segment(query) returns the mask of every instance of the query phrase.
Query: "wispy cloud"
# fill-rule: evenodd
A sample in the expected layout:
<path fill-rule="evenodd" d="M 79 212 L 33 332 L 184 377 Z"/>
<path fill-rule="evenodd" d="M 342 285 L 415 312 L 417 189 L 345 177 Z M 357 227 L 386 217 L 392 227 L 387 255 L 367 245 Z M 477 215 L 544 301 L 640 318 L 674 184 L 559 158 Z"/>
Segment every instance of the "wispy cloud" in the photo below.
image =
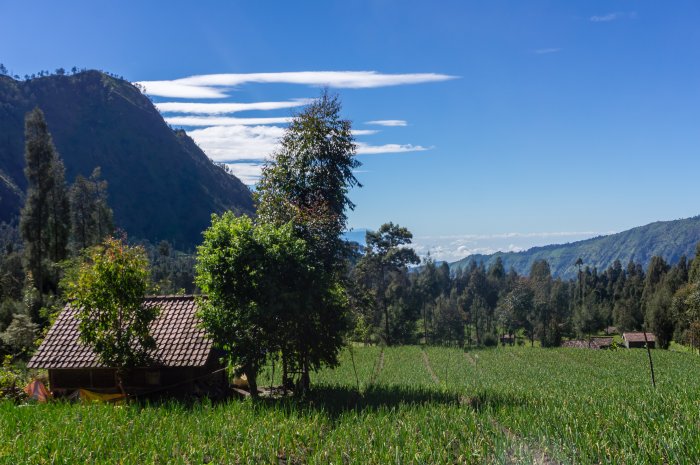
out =
<path fill-rule="evenodd" d="M 226 91 L 241 85 L 249 83 L 267 83 L 294 84 L 314 86 L 326 86 L 332 88 L 371 88 L 445 81 L 457 78 L 457 76 L 433 73 L 387 74 L 374 71 L 306 71 L 302 72 L 252 73 L 218 74 L 198 75 L 174 80 L 142 81 L 137 82 L 144 87 L 147 94 L 155 96 L 178 98 L 221 98 L 227 95 Z"/>
<path fill-rule="evenodd" d="M 405 144 L 395 144 L 371 145 L 361 142 L 356 142 L 357 148 L 356 154 L 360 155 L 379 154 L 401 153 L 423 151 L 429 150 L 433 147 L 424 147 L 419 145 Z"/>
<path fill-rule="evenodd" d="M 556 53 L 562 51 L 562 49 L 560 48 L 543 48 L 539 49 L 533 50 L 534 53 L 539 55 Z"/>
<path fill-rule="evenodd" d="M 165 102 L 155 103 L 156 108 L 163 113 L 178 113 L 197 114 L 218 115 L 257 110 L 275 110 L 299 107 L 310 103 L 313 99 L 295 99 L 290 101 L 270 102 L 235 103 L 236 102 L 218 103 L 180 102 Z"/>
<path fill-rule="evenodd" d="M 593 22 L 607 22 L 614 21 L 620 19 L 636 19 L 636 12 L 613 12 L 603 15 L 592 16 L 588 19 Z"/>
<path fill-rule="evenodd" d="M 379 132 L 379 130 L 361 129 L 353 129 L 351 133 L 355 136 L 372 135 L 375 134 Z"/>
<path fill-rule="evenodd" d="M 372 125 L 376 125 L 388 127 L 402 127 L 407 126 L 407 122 L 404 120 L 371 120 L 373 121 L 368 121 L 364 124 Z"/>
<path fill-rule="evenodd" d="M 292 117 L 272 117 L 250 118 L 244 118 L 217 116 L 173 116 L 164 118 L 168 124 L 176 126 L 195 126 L 200 127 L 223 126 L 265 125 L 284 124 L 291 122 Z"/>

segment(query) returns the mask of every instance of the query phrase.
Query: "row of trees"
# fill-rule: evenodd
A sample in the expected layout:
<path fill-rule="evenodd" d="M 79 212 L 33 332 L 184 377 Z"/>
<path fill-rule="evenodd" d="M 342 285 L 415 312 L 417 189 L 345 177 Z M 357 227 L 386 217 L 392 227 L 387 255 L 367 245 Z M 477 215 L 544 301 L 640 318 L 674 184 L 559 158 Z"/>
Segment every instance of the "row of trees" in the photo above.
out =
<path fill-rule="evenodd" d="M 70 187 L 66 182 L 64 165 L 54 145 L 42 112 L 37 108 L 27 114 L 25 125 L 25 174 L 27 181 L 27 191 L 18 226 L 4 225 L 1 229 L 3 248 L 0 252 L 0 350 L 17 354 L 30 346 L 39 329 L 47 324 L 51 316 L 61 305 L 59 285 L 65 265 L 83 250 L 98 243 L 114 231 L 112 212 L 107 202 L 107 184 L 100 176 L 100 169 L 96 168 L 88 178 L 79 175 Z"/>
<path fill-rule="evenodd" d="M 395 225 L 389 224 L 367 234 L 367 249 L 351 272 L 355 339 L 367 342 L 487 345 L 496 344 L 500 336 L 522 332 L 533 344 L 536 339 L 544 346 L 558 346 L 563 337 L 588 337 L 614 328 L 620 331 L 645 329 L 656 334 L 660 346 L 666 348 L 672 340 L 700 346 L 700 260 L 689 261 L 684 257 L 671 266 L 660 257 L 653 257 L 645 271 L 640 263 L 629 262 L 625 267 L 618 260 L 602 273 L 578 260 L 579 271 L 576 279 L 566 280 L 552 277 L 548 263 L 542 260 L 534 262 L 528 276 L 521 276 L 511 269 L 506 271 L 500 258 L 487 268 L 483 264 L 474 262 L 452 274 L 446 263 L 438 264 L 429 259 L 419 268 L 409 269 L 408 265 L 418 260 L 406 244 L 410 243 L 410 232 Z"/>
<path fill-rule="evenodd" d="M 26 82 L 32 79 L 54 75 L 60 76 L 73 75 L 87 71 L 87 68 L 80 68 L 73 66 L 69 71 L 61 67 L 57 68 L 52 74 L 49 70 L 42 70 L 36 73 L 26 74 L 23 77 Z M 0 63 L 0 75 L 10 76 L 16 80 L 20 80 L 20 76 L 11 72 L 4 64 Z M 103 70 L 102 72 L 112 77 L 123 80 L 123 77 Z"/>

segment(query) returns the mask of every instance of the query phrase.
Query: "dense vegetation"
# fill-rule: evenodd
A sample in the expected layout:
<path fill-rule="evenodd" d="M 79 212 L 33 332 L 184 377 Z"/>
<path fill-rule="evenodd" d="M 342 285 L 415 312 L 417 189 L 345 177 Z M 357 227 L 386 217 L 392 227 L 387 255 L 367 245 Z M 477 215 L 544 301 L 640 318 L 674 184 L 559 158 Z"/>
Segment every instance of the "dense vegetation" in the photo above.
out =
<path fill-rule="evenodd" d="M 499 252 L 489 255 L 472 255 L 451 264 L 450 268 L 454 271 L 468 266 L 471 261 L 482 262 L 489 268 L 499 258 L 507 269 L 513 268 L 520 274 L 527 274 L 535 261 L 544 259 L 549 263 L 553 276 L 565 279 L 575 278 L 579 272 L 574 262 L 580 257 L 589 267 L 601 270 L 611 267 L 617 261 L 624 264 L 633 261 L 647 268 L 653 256 L 658 256 L 670 263 L 676 263 L 683 255 L 690 257 L 694 252 L 695 246 L 700 240 L 700 215 L 696 217 L 671 221 L 659 221 L 618 233 L 566 244 L 550 245 L 542 247 L 536 247 L 520 252 Z"/>
<path fill-rule="evenodd" d="M 698 347 L 700 338 L 700 259 L 689 261 L 683 256 L 674 264 L 670 264 L 660 257 L 653 257 L 647 269 L 632 261 L 625 264 L 616 261 L 607 269 L 599 270 L 580 259 L 573 261 L 578 270 L 576 278 L 568 280 L 553 277 L 548 263 L 543 260 L 535 261 L 525 277 L 511 269 L 507 271 L 499 257 L 489 266 L 474 261 L 452 274 L 447 264 L 429 261 L 420 269 L 411 271 L 405 266 L 387 270 L 368 281 L 363 265 L 372 257 L 371 251 L 360 258 L 351 275 L 355 285 L 350 289 L 354 297 L 355 340 L 394 343 L 415 343 L 493 346 L 501 335 L 523 334 L 534 344 L 535 340 L 545 347 L 559 346 L 563 338 L 583 338 L 602 333 L 614 326 L 614 332 L 645 329 L 656 334 L 659 347 L 667 348 L 672 340 Z"/>
<path fill-rule="evenodd" d="M 307 400 L 289 399 L 215 404 L 113 405 L 76 405 L 60 403 L 19 408 L 8 402 L 0 403 L 0 463 L 26 464 L 99 462 L 104 463 L 373 463 L 608 463 L 612 464 L 693 463 L 700 461 L 698 415 L 700 363 L 696 356 L 681 353 L 658 351 L 654 354 L 658 377 L 657 390 L 651 389 L 644 350 L 594 351 L 575 349 L 504 348 L 465 352 L 459 349 L 406 347 L 397 348 L 359 347 L 343 351 L 339 368 L 322 370 L 314 376 L 316 388 Z"/>
<path fill-rule="evenodd" d="M 239 180 L 212 162 L 183 131 L 170 129 L 148 98 L 127 81 L 101 72 L 78 70 L 74 73 L 41 74 L 22 81 L 0 74 L 0 207 L 0 221 L 10 222 L 15 221 L 23 204 L 27 185 L 24 175 L 24 146 L 23 127 L 25 114 L 37 106 L 43 110 L 56 147 L 65 163 L 66 178 L 70 184 L 80 175 L 87 179 L 96 167 L 101 167 L 101 177 L 109 183 L 108 193 L 116 225 L 127 232 L 133 239 L 142 239 L 157 243 L 165 239 L 181 250 L 192 251 L 201 239 L 201 231 L 207 226 L 211 212 L 220 213 L 227 210 L 249 214 L 254 211 L 251 193 Z"/>

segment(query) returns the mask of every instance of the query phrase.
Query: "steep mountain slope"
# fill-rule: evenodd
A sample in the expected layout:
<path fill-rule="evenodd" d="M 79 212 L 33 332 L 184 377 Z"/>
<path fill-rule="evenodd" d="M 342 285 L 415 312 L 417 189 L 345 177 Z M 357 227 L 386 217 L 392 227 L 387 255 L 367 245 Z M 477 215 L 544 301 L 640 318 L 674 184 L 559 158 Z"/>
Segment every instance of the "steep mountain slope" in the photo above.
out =
<path fill-rule="evenodd" d="M 519 274 L 528 274 L 534 261 L 544 259 L 549 262 L 553 275 L 568 278 L 575 277 L 577 269 L 575 263 L 580 256 L 586 266 L 596 267 L 600 270 L 607 268 L 617 259 L 625 266 L 631 258 L 636 262 L 641 262 L 645 268 L 653 255 L 662 256 L 666 261 L 674 263 L 683 255 L 694 257 L 696 244 L 700 241 L 700 215 L 692 218 L 670 221 L 661 221 L 638 227 L 619 233 L 566 244 L 537 247 L 521 252 L 500 252 L 489 255 L 472 255 L 450 264 L 451 271 L 468 266 L 470 261 L 481 262 L 488 266 L 500 256 L 507 270 L 512 266 Z"/>
<path fill-rule="evenodd" d="M 254 208 L 250 190 L 239 180 L 211 162 L 197 145 L 182 131 L 175 131 L 167 125 L 150 100 L 129 82 L 93 70 L 69 76 L 50 76 L 19 82 L 6 76 L 0 76 L 0 221 L 10 221 L 18 215 L 26 183 L 23 173 L 24 159 L 23 125 L 25 113 L 38 105 L 44 112 L 56 146 L 65 163 L 68 183 L 78 175 L 88 176 L 97 165 L 101 167 L 103 177 L 109 182 L 109 197 L 117 225 L 127 231 L 131 237 L 157 241 L 165 238 L 181 248 L 191 248 L 200 241 L 202 231 L 209 223 L 211 213 L 231 209 L 239 213 L 252 214 Z"/>

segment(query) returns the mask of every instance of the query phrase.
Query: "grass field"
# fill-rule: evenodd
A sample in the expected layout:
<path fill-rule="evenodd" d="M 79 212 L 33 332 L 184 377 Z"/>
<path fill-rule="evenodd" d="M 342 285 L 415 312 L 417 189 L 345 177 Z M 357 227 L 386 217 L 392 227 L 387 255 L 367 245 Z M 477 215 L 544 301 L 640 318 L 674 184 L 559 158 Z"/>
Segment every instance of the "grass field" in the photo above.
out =
<path fill-rule="evenodd" d="M 275 463 L 358 463 L 614 463 L 625 464 L 700 463 L 700 358 L 691 354 L 653 351 L 657 380 L 656 391 L 651 388 L 645 350 L 593 351 L 578 349 L 503 348 L 465 353 L 460 349 L 407 347 L 393 348 L 353 348 L 354 368 L 348 349 L 342 355 L 342 366 L 314 375 L 315 390 L 309 401 L 232 401 L 220 404 L 125 406 L 61 404 L 17 406 L 8 402 L 0 404 L 0 464 L 85 463 Z"/>

